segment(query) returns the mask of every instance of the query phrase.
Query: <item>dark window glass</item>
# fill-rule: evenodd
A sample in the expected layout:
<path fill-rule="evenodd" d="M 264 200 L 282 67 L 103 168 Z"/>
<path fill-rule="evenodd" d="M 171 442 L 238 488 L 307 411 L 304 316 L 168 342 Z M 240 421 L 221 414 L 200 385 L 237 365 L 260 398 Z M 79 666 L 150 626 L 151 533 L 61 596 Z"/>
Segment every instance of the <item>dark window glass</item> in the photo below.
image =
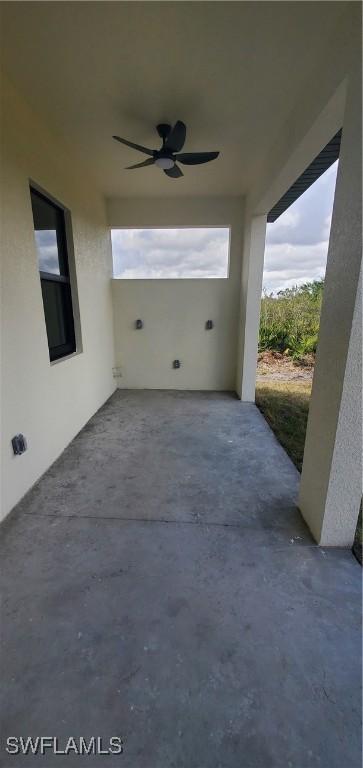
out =
<path fill-rule="evenodd" d="M 51 362 L 75 351 L 75 338 L 70 279 L 69 276 L 67 246 L 65 228 L 64 211 L 37 191 L 31 188 L 31 197 L 37 250 L 49 351 Z"/>

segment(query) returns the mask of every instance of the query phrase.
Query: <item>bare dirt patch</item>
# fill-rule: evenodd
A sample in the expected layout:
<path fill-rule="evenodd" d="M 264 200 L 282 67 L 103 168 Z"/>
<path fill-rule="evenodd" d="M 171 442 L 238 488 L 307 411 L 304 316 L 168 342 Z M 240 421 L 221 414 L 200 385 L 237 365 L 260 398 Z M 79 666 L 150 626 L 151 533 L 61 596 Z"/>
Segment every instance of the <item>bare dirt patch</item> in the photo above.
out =
<path fill-rule="evenodd" d="M 299 361 L 294 361 L 290 356 L 274 351 L 268 350 L 258 354 L 257 373 L 257 381 L 263 382 L 267 380 L 280 381 L 294 381 L 311 382 L 313 377 L 315 359 L 313 355 L 308 355 Z"/>

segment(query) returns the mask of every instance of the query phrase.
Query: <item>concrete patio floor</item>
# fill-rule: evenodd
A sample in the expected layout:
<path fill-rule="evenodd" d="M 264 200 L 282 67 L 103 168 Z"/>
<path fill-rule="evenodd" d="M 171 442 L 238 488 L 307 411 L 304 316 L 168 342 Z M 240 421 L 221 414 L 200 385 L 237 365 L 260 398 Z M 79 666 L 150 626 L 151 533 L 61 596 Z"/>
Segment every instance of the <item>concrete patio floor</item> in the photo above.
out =
<path fill-rule="evenodd" d="M 319 549 L 314 544 L 295 506 L 299 475 L 254 405 L 240 403 L 234 396 L 224 393 L 117 391 L 2 525 L 2 566 L 4 598 L 2 614 L 2 735 L 55 735 L 60 738 L 122 735 L 125 752 L 119 757 L 42 756 L 12 757 L 1 751 L 5 767 L 39 765 L 70 768 L 81 765 L 140 768 L 359 768 L 361 761 L 360 718 L 360 568 L 350 551 Z"/>

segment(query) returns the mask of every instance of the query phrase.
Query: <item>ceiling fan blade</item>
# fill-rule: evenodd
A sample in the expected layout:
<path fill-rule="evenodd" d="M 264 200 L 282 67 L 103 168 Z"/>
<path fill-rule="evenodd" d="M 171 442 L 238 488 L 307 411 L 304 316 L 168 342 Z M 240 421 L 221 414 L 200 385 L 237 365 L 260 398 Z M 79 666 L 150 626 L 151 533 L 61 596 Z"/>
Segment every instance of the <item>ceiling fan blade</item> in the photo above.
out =
<path fill-rule="evenodd" d="M 184 145 L 186 136 L 186 128 L 185 124 L 181 121 L 177 121 L 168 136 L 165 143 L 164 148 L 174 153 L 180 151 Z"/>
<path fill-rule="evenodd" d="M 193 153 L 182 153 L 176 155 L 176 159 L 183 164 L 189 165 L 193 165 L 202 164 L 208 162 L 217 158 L 220 152 L 195 152 Z"/>
<path fill-rule="evenodd" d="M 180 168 L 176 165 L 175 165 L 170 169 L 165 169 L 164 172 L 166 175 L 172 178 L 179 178 L 183 176 L 184 175 Z"/>
<path fill-rule="evenodd" d="M 151 150 L 138 144 L 129 141 L 118 136 L 113 136 L 113 140 L 114 139 L 123 144 L 130 147 L 135 149 L 148 155 L 153 156 L 154 152 Z"/>
<path fill-rule="evenodd" d="M 140 163 L 129 166 L 124 169 L 134 169 L 143 167 L 151 165 L 153 165 L 155 161 L 154 158 L 150 158 Z"/>

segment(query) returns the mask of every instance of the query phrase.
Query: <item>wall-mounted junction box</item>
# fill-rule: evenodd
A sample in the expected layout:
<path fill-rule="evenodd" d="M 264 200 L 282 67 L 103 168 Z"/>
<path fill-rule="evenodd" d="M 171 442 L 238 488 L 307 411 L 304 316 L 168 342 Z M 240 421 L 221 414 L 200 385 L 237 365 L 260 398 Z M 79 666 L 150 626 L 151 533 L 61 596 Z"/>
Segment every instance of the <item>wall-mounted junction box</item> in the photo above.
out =
<path fill-rule="evenodd" d="M 122 371 L 120 366 L 116 366 L 112 368 L 112 374 L 114 379 L 122 378 Z"/>
<path fill-rule="evenodd" d="M 24 453 L 27 449 L 27 443 L 26 439 L 23 435 L 19 433 L 13 437 L 11 441 L 14 455 L 20 455 Z"/>

